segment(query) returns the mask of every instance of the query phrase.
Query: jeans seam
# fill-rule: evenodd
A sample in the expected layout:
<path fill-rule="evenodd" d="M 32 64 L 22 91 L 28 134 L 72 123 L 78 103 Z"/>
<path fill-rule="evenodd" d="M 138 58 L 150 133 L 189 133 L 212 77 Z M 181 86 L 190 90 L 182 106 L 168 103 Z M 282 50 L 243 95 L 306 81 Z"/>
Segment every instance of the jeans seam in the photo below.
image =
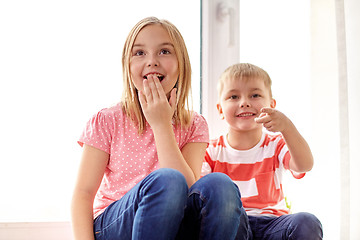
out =
<path fill-rule="evenodd" d="M 100 231 L 97 232 L 99 233 L 103 233 L 108 229 L 114 224 L 119 221 L 120 221 L 120 219 L 124 214 L 126 211 L 132 207 L 133 207 L 133 204 L 127 208 L 123 211 L 121 215 L 120 215 L 113 221 L 104 227 L 101 227 Z M 102 214 L 104 214 L 103 212 Z"/>

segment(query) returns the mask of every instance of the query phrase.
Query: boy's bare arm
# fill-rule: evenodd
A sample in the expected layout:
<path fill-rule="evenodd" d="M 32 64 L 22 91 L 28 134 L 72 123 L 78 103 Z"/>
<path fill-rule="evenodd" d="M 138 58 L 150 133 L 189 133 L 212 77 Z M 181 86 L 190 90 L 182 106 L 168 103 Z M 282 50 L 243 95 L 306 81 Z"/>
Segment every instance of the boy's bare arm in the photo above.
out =
<path fill-rule="evenodd" d="M 263 108 L 260 117 L 254 120 L 258 123 L 262 123 L 265 128 L 270 131 L 275 132 L 281 132 L 288 147 L 291 157 L 289 165 L 290 169 L 297 172 L 307 172 L 311 170 L 313 166 L 313 157 L 309 145 L 296 128 L 292 121 L 288 118 L 281 112 L 273 108 Z"/>

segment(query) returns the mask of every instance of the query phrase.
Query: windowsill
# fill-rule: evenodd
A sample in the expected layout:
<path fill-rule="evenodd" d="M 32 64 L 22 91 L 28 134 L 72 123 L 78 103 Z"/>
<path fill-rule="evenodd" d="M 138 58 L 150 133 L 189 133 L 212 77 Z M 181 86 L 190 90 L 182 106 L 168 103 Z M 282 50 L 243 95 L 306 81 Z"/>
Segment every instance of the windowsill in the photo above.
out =
<path fill-rule="evenodd" d="M 24 239 L 31 240 L 73 240 L 72 235 L 71 226 L 70 222 L 8 222 L 10 223 L 0 222 L 0 239 L 15 240 L 20 240 Z"/>

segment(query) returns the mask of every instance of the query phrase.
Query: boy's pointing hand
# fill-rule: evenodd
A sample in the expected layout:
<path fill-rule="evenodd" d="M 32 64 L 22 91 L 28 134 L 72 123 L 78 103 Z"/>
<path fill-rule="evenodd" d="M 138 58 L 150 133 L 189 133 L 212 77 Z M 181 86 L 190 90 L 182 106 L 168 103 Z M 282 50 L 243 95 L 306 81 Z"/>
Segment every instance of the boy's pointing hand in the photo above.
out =
<path fill-rule="evenodd" d="M 281 132 L 285 130 L 287 126 L 291 123 L 289 119 L 281 112 L 273 108 L 265 107 L 261 109 L 261 113 L 259 117 L 255 118 L 255 122 L 256 122 L 263 125 L 268 131 L 275 132 Z"/>

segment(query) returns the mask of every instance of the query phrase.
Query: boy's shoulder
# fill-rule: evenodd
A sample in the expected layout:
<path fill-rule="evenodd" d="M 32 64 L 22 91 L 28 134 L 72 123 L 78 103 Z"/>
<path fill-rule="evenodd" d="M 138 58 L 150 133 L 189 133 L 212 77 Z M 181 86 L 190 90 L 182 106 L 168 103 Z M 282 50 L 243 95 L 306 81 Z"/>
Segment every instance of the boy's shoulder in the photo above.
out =
<path fill-rule="evenodd" d="M 263 136 L 263 141 L 260 147 L 265 147 L 270 145 L 268 144 L 275 143 L 277 144 L 283 142 L 285 145 L 285 142 L 283 138 L 281 133 L 275 133 L 267 132 L 263 132 L 264 138 Z"/>
<path fill-rule="evenodd" d="M 267 132 L 263 132 L 263 136 L 262 136 L 260 141 L 258 145 L 258 147 L 262 148 L 265 147 L 269 146 L 269 144 L 273 144 L 278 145 L 279 143 L 282 144 L 280 145 L 285 144 L 285 140 L 283 138 L 281 133 L 275 133 Z M 210 142 L 209 147 L 216 148 L 227 148 L 226 135 L 221 135 L 221 136 L 211 139 Z"/>
<path fill-rule="evenodd" d="M 214 147 L 212 148 L 221 147 L 226 147 L 225 141 L 225 137 L 226 136 L 222 135 L 220 137 L 213 139 L 210 140 L 209 148 L 210 147 Z"/>

